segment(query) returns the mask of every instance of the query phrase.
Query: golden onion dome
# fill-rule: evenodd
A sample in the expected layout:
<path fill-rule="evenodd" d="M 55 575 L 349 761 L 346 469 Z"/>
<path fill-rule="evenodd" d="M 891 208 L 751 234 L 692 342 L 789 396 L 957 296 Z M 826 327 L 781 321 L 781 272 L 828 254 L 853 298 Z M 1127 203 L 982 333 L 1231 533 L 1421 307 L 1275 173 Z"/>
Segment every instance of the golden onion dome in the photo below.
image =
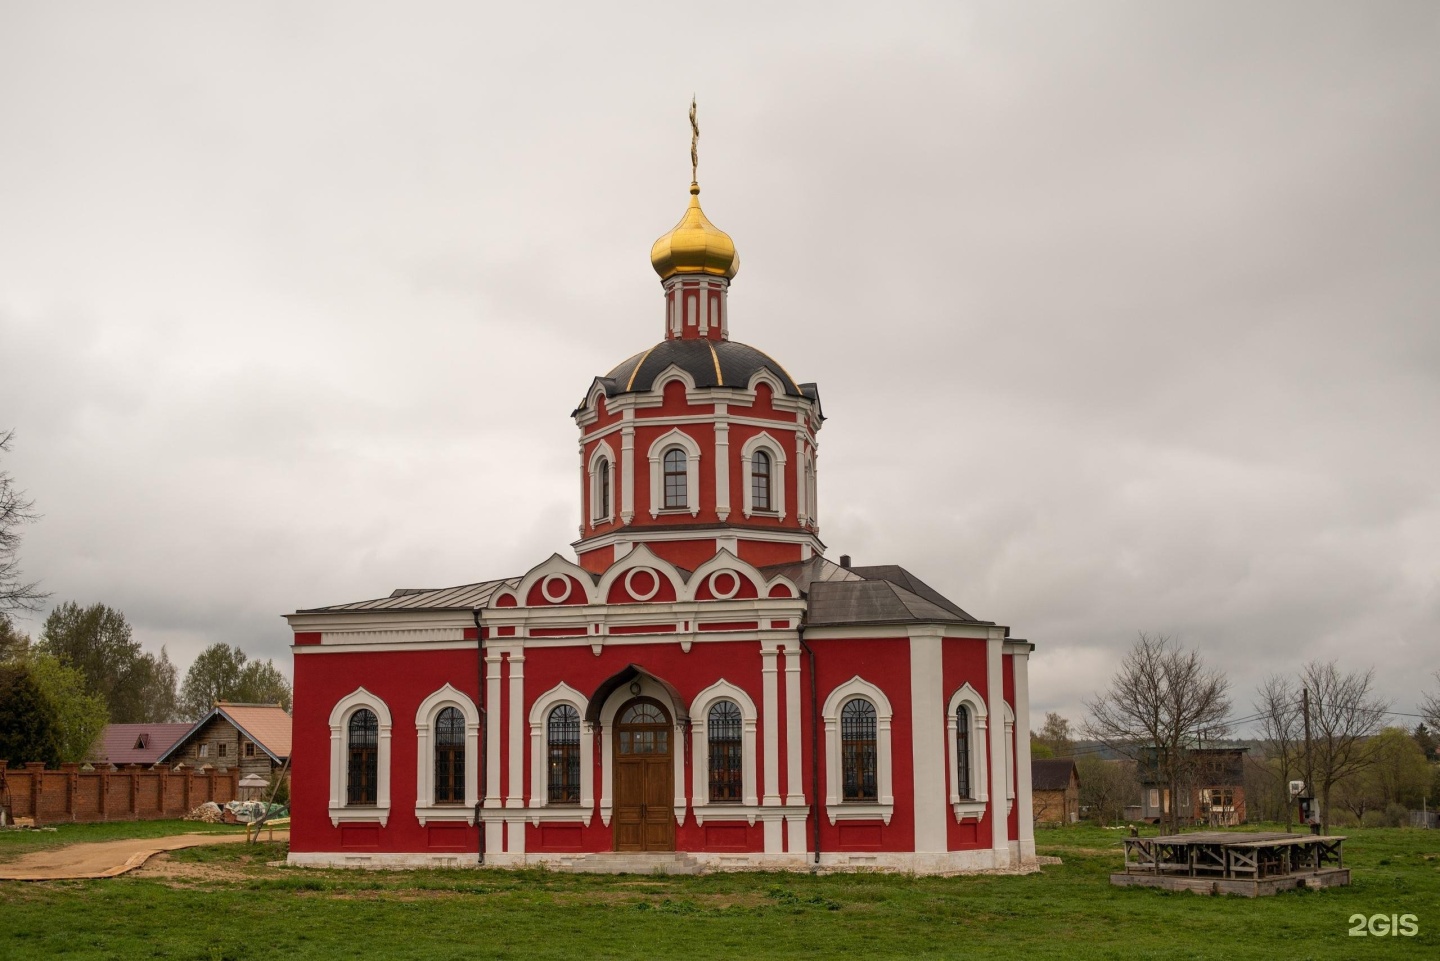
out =
<path fill-rule="evenodd" d="M 692 182 L 687 210 L 676 227 L 656 240 L 652 247 L 651 256 L 652 265 L 663 281 L 677 274 L 703 274 L 733 278 L 738 271 L 739 259 L 733 242 L 729 236 L 710 222 L 701 209 L 698 198 L 700 191 L 698 184 Z"/>

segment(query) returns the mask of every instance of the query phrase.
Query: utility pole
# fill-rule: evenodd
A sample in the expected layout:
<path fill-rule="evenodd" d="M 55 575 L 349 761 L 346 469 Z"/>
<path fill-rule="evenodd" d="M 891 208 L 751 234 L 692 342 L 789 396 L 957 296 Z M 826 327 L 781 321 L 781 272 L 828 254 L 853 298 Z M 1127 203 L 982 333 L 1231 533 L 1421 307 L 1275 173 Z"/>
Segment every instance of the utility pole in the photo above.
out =
<path fill-rule="evenodd" d="M 1311 798 L 1312 806 L 1317 804 L 1313 784 L 1311 732 L 1308 688 L 1302 688 L 1302 705 L 1305 739 L 1305 772 L 1306 790 Z M 1312 834 L 1320 834 L 1319 825 L 1313 823 L 1310 825 Z"/>

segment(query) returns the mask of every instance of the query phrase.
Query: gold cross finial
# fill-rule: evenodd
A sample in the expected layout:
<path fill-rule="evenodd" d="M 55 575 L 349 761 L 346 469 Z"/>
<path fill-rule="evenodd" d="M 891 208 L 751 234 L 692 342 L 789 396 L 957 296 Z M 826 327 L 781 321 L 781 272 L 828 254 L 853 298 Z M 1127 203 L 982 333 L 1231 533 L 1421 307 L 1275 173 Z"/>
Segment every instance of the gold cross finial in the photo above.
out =
<path fill-rule="evenodd" d="M 697 120 L 695 98 L 692 94 L 692 102 L 689 113 L 689 118 L 692 129 L 691 155 L 692 163 L 692 183 L 698 183 L 698 144 L 699 130 Z"/>

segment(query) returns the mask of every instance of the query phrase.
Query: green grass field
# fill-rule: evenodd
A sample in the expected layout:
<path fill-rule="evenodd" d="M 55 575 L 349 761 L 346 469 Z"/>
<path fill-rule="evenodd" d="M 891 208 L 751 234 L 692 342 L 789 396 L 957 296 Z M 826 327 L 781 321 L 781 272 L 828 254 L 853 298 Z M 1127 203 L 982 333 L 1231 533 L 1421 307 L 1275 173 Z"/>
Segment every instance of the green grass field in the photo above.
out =
<path fill-rule="evenodd" d="M 360 872 L 269 868 L 265 862 L 283 857 L 283 845 L 231 846 L 175 852 L 121 879 L 38 883 L 0 882 L 0 958 L 328 959 L 591 958 L 982 958 L 1067 959 L 1112 958 L 1320 959 L 1440 957 L 1440 832 L 1373 830 L 1351 831 L 1345 852 L 1355 878 L 1350 888 L 1243 900 L 1110 887 L 1107 875 L 1120 864 L 1119 832 L 1085 827 L 1041 832 L 1038 850 L 1066 861 L 1037 875 L 927 878 L 881 875 L 740 874 L 674 878 L 492 871 Z M 1420 933 L 1417 937 L 1350 937 L 1351 915 L 1417 914 Z"/>

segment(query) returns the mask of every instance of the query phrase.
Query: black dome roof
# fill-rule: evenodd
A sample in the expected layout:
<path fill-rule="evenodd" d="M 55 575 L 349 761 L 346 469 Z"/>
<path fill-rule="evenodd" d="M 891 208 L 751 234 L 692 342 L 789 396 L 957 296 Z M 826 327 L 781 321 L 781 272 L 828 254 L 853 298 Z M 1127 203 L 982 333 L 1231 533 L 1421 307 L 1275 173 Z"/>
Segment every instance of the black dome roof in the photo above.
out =
<path fill-rule="evenodd" d="M 646 351 L 627 358 L 601 379 L 608 396 L 651 390 L 657 377 L 670 366 L 677 366 L 692 377 L 697 388 L 722 387 L 747 388 L 752 376 L 762 368 L 768 369 L 782 385 L 785 395 L 814 398 L 814 385 L 804 385 L 809 391 L 796 384 L 780 364 L 759 350 L 744 344 L 728 340 L 714 341 L 703 339 L 673 339 L 663 341 Z"/>

